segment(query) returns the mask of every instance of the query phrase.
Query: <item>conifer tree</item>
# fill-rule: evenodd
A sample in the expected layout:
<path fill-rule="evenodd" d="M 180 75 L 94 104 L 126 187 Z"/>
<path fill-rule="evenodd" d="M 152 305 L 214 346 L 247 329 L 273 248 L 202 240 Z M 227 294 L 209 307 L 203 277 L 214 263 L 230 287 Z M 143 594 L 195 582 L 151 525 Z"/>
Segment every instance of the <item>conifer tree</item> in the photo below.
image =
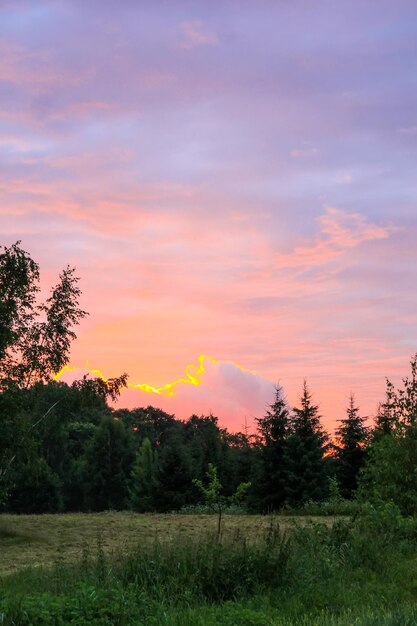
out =
<path fill-rule="evenodd" d="M 326 495 L 328 485 L 324 455 L 328 447 L 328 437 L 321 424 L 317 405 L 312 404 L 312 397 L 305 380 L 300 401 L 302 407 L 293 409 L 287 448 L 287 477 L 286 482 L 287 502 L 293 506 L 299 506 L 309 501 L 321 501 Z"/>
<path fill-rule="evenodd" d="M 130 503 L 133 509 L 138 512 L 146 512 L 154 510 L 154 506 L 155 491 L 157 483 L 156 474 L 156 454 L 153 450 L 149 439 L 145 438 L 142 443 L 136 457 L 133 467 L 131 476 L 130 499 Z"/>
<path fill-rule="evenodd" d="M 359 408 L 355 404 L 355 400 L 352 393 L 346 412 L 348 416 L 344 419 L 340 420 L 340 425 L 335 432 L 339 442 L 336 446 L 337 471 L 341 494 L 345 498 L 351 498 L 357 488 L 359 473 L 364 464 L 368 439 L 368 429 L 365 424 L 365 419 L 359 415 Z"/>
<path fill-rule="evenodd" d="M 157 510 L 161 512 L 165 512 L 179 510 L 183 506 L 189 502 L 192 488 L 191 461 L 189 455 L 178 434 L 175 434 L 166 441 L 159 454 L 157 475 L 158 483 L 155 495 L 155 502 Z"/>
<path fill-rule="evenodd" d="M 385 403 L 379 403 L 375 417 L 374 423 L 374 427 L 372 433 L 372 438 L 374 441 L 384 436 L 392 434 L 394 426 L 394 421 Z"/>
<path fill-rule="evenodd" d="M 259 484 L 258 484 L 261 508 L 266 511 L 277 510 L 283 506 L 286 494 L 287 468 L 287 450 L 290 416 L 289 408 L 281 387 L 277 385 L 275 389 L 275 398 L 273 404 L 269 408 L 264 417 L 256 420 L 258 424 L 258 432 L 262 442 Z"/>
<path fill-rule="evenodd" d="M 128 480 L 131 472 L 132 456 L 132 444 L 131 435 L 120 421 L 116 420 L 111 416 L 106 416 L 102 420 L 95 433 L 86 454 L 85 477 L 87 504 L 90 509 L 98 511 L 109 509 L 122 510 L 127 503 L 128 491 Z"/>
<path fill-rule="evenodd" d="M 384 402 L 379 403 L 375 419 L 374 428 L 372 434 L 372 441 L 373 443 L 379 440 L 386 435 L 391 435 L 399 418 L 399 409 L 397 399 L 397 395 L 393 384 L 386 378 L 386 394 Z"/>

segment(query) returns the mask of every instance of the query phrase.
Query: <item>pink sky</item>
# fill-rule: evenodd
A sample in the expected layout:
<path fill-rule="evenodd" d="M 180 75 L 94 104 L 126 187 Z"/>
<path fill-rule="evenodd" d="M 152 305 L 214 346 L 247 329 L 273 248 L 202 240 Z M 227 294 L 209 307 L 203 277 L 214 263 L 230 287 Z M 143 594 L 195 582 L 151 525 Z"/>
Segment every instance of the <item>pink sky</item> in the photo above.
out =
<path fill-rule="evenodd" d="M 128 371 L 131 382 L 160 386 L 184 376 L 186 366 L 205 353 L 219 361 L 208 364 L 199 386 L 180 385 L 172 398 L 128 389 L 118 406 L 157 405 L 182 418 L 211 411 L 233 430 L 250 425 L 272 400 L 274 383 L 280 382 L 293 405 L 306 377 L 328 428 L 343 416 L 349 393 L 354 392 L 363 414 L 372 415 L 385 390 L 385 375 L 399 382 L 417 345 L 417 223 L 416 192 L 417 90 L 415 69 L 417 8 L 412 0 L 343 2 L 225 1 L 131 2 L 48 0 L 35 3 L 23 0 L 0 4 L 0 243 L 8 245 L 18 239 L 40 264 L 47 288 L 66 263 L 76 265 L 89 318 L 83 322 L 72 350 L 71 365 L 82 367 L 86 359 L 108 377 Z M 241 371 L 234 362 L 256 373 Z"/>

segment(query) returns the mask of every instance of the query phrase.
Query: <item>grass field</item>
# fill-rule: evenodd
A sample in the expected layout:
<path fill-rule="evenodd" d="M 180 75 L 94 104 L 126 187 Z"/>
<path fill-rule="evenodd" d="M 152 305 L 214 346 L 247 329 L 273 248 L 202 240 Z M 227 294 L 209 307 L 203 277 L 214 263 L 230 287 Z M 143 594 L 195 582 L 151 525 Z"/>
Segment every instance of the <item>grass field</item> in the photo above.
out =
<path fill-rule="evenodd" d="M 380 510 L 369 509 L 354 520 L 341 518 L 226 516 L 221 541 L 216 540 L 216 517 L 203 515 L 144 515 L 117 513 L 24 516 L 0 516 L 1 583 L 0 588 L 0 625 L 9 626 L 210 626 L 415 626 L 417 622 L 417 520 L 402 518 L 393 507 Z"/>
<path fill-rule="evenodd" d="M 137 544 L 153 542 L 156 538 L 162 542 L 171 540 L 180 541 L 181 537 L 194 538 L 216 530 L 216 517 L 212 515 L 142 514 L 127 512 L 86 513 L 30 515 L 0 515 L 0 577 L 28 567 L 50 565 L 57 561 L 71 562 L 79 558 L 86 547 L 101 545 L 106 553 L 124 553 Z M 271 523 L 271 516 L 225 515 L 223 521 L 223 536 L 233 536 L 237 531 L 252 541 L 263 535 Z M 295 518 L 289 517 L 279 517 L 280 528 L 286 529 L 297 523 L 318 522 L 321 518 L 315 517 Z M 334 518 L 322 518 L 324 523 L 331 524 Z"/>

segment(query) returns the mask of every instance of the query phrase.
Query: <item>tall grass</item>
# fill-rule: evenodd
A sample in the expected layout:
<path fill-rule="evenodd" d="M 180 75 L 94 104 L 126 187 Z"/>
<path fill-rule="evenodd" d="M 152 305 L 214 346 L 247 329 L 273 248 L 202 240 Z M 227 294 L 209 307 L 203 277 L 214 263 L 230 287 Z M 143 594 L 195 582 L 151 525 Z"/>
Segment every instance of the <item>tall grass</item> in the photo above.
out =
<path fill-rule="evenodd" d="M 52 624 L 103 625 L 152 624 L 182 625 L 215 624 L 263 625 L 270 624 L 317 626 L 377 626 L 417 624 L 417 609 L 414 605 L 417 595 L 417 527 L 414 520 L 403 519 L 394 507 L 389 507 L 379 510 L 368 507 L 354 520 L 337 522 L 331 526 L 314 523 L 283 532 L 274 521 L 266 532 L 252 541 L 239 532 L 219 543 L 215 536 L 205 535 L 193 540 L 179 536 L 171 541 L 156 540 L 138 545 L 126 557 L 115 553 L 106 557 L 99 540 L 95 548 L 86 548 L 76 564 L 69 566 L 57 561 L 53 568 L 28 570 L 3 579 L 0 595 L 0 625 Z"/>

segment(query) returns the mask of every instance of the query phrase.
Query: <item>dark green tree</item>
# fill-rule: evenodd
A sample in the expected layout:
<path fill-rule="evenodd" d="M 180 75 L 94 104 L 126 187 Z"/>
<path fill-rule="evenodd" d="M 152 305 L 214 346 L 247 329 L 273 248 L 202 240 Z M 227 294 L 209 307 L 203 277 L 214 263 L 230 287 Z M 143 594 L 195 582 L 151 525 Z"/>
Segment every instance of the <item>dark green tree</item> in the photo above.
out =
<path fill-rule="evenodd" d="M 374 437 L 369 450 L 369 457 L 360 478 L 359 495 L 361 499 L 377 502 L 393 502 L 400 508 L 401 512 L 407 515 L 417 515 L 417 495 L 416 486 L 417 464 L 417 353 L 411 359 L 411 376 L 403 378 L 403 386 L 397 389 L 388 379 L 384 410 L 386 411 L 382 424 L 386 427 L 386 434 Z"/>
<path fill-rule="evenodd" d="M 287 472 L 286 489 L 287 493 L 286 500 L 291 506 L 300 506 L 309 501 L 320 501 L 326 497 L 328 489 L 328 480 L 324 456 L 328 448 L 328 437 L 321 424 L 317 405 L 312 404 L 312 397 L 305 380 L 300 401 L 300 408 L 294 407 L 290 425 L 287 449 Z"/>
<path fill-rule="evenodd" d="M 364 464 L 366 455 L 366 451 L 369 435 L 369 430 L 365 423 L 366 418 L 359 416 L 359 408 L 355 404 L 355 400 L 352 394 L 346 411 L 347 415 L 345 419 L 340 420 L 340 426 L 336 429 L 336 434 L 338 442 L 335 447 L 335 456 L 337 463 L 337 476 L 342 497 L 350 499 L 357 489 L 359 473 Z"/>
<path fill-rule="evenodd" d="M 225 494 L 230 495 L 235 492 L 240 483 L 248 481 L 248 477 L 251 481 L 254 474 L 255 456 L 256 452 L 253 443 L 254 437 L 243 432 L 230 433 L 223 430 L 222 437 L 224 449 L 223 451 L 224 463 L 221 479 L 224 485 L 228 485 Z M 246 504 L 252 508 L 259 509 L 256 497 L 256 507 L 253 506 L 253 499 L 247 495 Z"/>
<path fill-rule="evenodd" d="M 155 492 L 155 505 L 158 511 L 162 512 L 175 511 L 180 509 L 191 501 L 192 486 L 191 459 L 188 451 L 178 433 L 174 431 L 172 436 L 167 437 L 163 444 L 158 451 L 158 457 L 157 488 Z"/>
<path fill-rule="evenodd" d="M 125 409 L 118 409 L 115 414 L 124 423 L 126 427 L 133 431 L 137 440 L 140 445 L 145 438 L 148 438 L 153 446 L 160 446 L 165 438 L 166 434 L 182 427 L 182 422 L 176 420 L 174 415 L 167 413 L 161 409 L 150 406 L 144 407 L 138 407 L 131 410 Z"/>
<path fill-rule="evenodd" d="M 287 479 L 287 469 L 288 456 L 287 451 L 290 421 L 290 412 L 281 387 L 276 385 L 274 402 L 267 411 L 265 417 L 257 419 L 259 435 L 262 443 L 261 452 L 260 477 L 256 487 L 259 493 L 261 506 L 264 511 L 276 511 L 282 507 L 286 499 Z"/>
<path fill-rule="evenodd" d="M 393 384 L 387 379 L 387 406 L 399 426 L 417 426 L 417 353 L 415 353 L 410 360 L 411 376 L 402 378 L 403 386 L 395 390 Z"/>
<path fill-rule="evenodd" d="M 392 413 L 389 405 L 385 402 L 383 403 L 379 403 L 375 417 L 374 423 L 374 427 L 372 430 L 372 441 L 375 441 L 383 437 L 391 435 L 393 431 L 395 423 L 395 419 Z"/>
<path fill-rule="evenodd" d="M 130 505 L 132 509 L 138 512 L 146 512 L 155 510 L 155 494 L 157 487 L 157 457 L 149 439 L 145 437 L 137 454 L 132 468 L 130 491 Z"/>
<path fill-rule="evenodd" d="M 36 454 L 27 459 L 25 463 L 14 464 L 12 471 L 12 485 L 7 503 L 8 509 L 16 513 L 23 513 L 27 514 L 38 513 L 57 512 L 61 510 L 62 503 L 61 488 L 60 482 L 58 477 L 51 469 L 42 456 Z"/>
<path fill-rule="evenodd" d="M 194 477 L 202 479 L 206 473 L 209 462 L 216 466 L 222 479 L 225 479 L 226 466 L 226 444 L 224 438 L 224 431 L 218 426 L 218 418 L 212 415 L 204 416 L 193 415 L 184 423 L 183 432 L 183 438 L 184 444 L 189 453 L 191 462 L 191 472 Z"/>
<path fill-rule="evenodd" d="M 89 508 L 96 511 L 112 509 L 120 510 L 127 506 L 129 492 L 128 485 L 132 467 L 133 457 L 133 445 L 131 433 L 127 431 L 122 423 L 109 415 L 103 418 L 92 439 L 85 456 L 85 479 L 86 503 Z"/>

